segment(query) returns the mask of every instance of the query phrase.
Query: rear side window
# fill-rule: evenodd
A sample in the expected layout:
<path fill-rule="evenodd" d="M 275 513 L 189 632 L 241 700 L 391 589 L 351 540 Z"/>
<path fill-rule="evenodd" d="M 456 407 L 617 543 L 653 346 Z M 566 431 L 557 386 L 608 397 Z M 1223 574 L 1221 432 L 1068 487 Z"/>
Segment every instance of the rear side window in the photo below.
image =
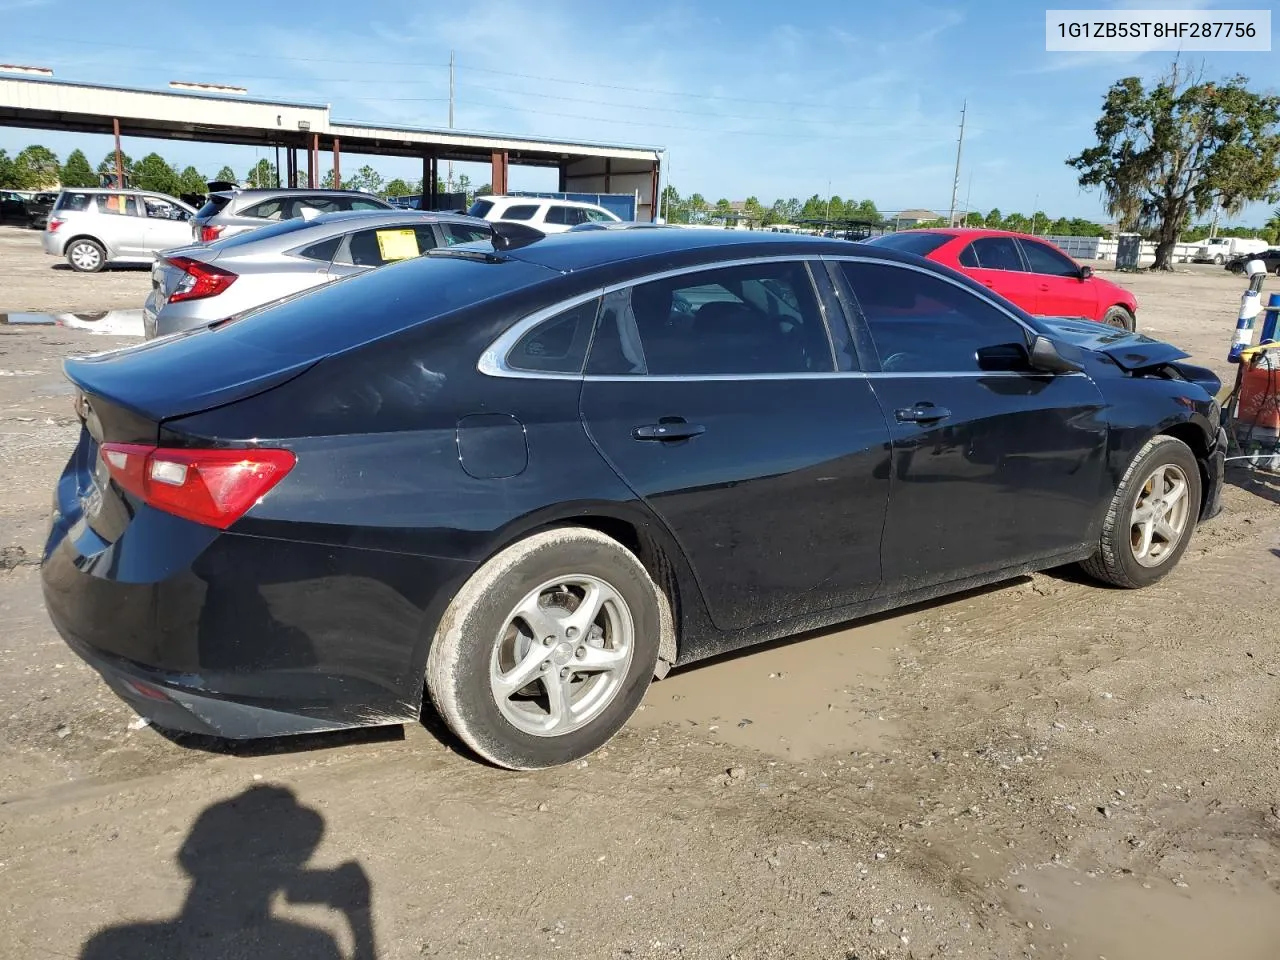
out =
<path fill-rule="evenodd" d="M 973 244 L 969 244 L 964 249 L 959 256 L 958 260 L 964 266 L 972 268 L 979 268 L 979 262 Z"/>
<path fill-rule="evenodd" d="M 76 192 L 64 192 L 60 196 L 55 206 L 55 210 L 64 211 L 79 212 L 87 210 L 90 205 L 90 195 Z"/>
<path fill-rule="evenodd" d="M 388 227 L 359 231 L 350 235 L 350 241 L 346 254 L 339 261 L 357 266 L 376 267 L 400 260 L 415 258 L 437 245 L 434 232 L 429 224 L 410 227 Z"/>
<path fill-rule="evenodd" d="M 94 208 L 101 214 L 135 216 L 139 215 L 137 200 L 133 195 L 111 194 L 99 194 L 94 196 Z"/>
<path fill-rule="evenodd" d="M 972 246 L 980 268 L 987 269 L 1026 272 L 1013 237 L 988 237 L 975 240 Z"/>
<path fill-rule="evenodd" d="M 235 215 L 244 217 L 274 220 L 282 220 L 292 218 L 286 212 L 286 201 L 279 198 L 273 200 L 263 201 L 238 211 Z"/>
<path fill-rule="evenodd" d="M 506 364 L 512 369 L 536 372 L 549 372 L 580 375 L 584 366 L 599 303 L 598 298 L 567 310 L 541 323 L 519 340 L 507 355 Z"/>
<path fill-rule="evenodd" d="M 802 262 L 782 262 L 707 270 L 637 285 L 630 290 L 629 304 L 609 301 L 597 340 L 602 357 L 597 359 L 595 346 L 589 372 L 613 374 L 634 373 L 688 376 L 774 374 L 830 372 L 835 368 L 830 340 L 807 269 Z"/>
<path fill-rule="evenodd" d="M 455 244 L 488 240 L 492 235 L 489 229 L 477 226 L 453 223 L 441 224 L 445 237 L 446 245 L 451 246 Z"/>
<path fill-rule="evenodd" d="M 841 267 L 868 326 L 885 373 L 981 372 L 977 354 L 980 349 L 1020 344 L 1026 347 L 1026 334 L 1018 323 L 973 293 L 942 278 L 915 269 L 882 263 L 842 262 Z"/>
<path fill-rule="evenodd" d="M 328 263 L 332 261 L 342 241 L 342 237 L 338 236 L 313 244 L 298 252 L 298 256 L 319 262 Z"/>
<path fill-rule="evenodd" d="M 509 208 L 501 214 L 503 219 L 524 221 L 531 220 L 539 209 L 539 205 L 516 205 Z"/>

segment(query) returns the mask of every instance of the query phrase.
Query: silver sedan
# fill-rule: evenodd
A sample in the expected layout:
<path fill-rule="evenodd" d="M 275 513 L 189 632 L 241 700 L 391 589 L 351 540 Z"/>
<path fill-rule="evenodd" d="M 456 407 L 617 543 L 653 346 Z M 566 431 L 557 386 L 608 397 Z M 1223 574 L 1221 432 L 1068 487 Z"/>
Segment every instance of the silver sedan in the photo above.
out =
<path fill-rule="evenodd" d="M 463 215 L 414 211 L 335 212 L 307 220 L 302 218 L 279 222 L 217 241 L 166 250 L 156 256 L 152 271 L 152 287 L 142 315 L 147 340 L 207 325 L 331 281 L 419 255 L 431 248 L 488 239 L 492 229 L 486 221 Z"/>

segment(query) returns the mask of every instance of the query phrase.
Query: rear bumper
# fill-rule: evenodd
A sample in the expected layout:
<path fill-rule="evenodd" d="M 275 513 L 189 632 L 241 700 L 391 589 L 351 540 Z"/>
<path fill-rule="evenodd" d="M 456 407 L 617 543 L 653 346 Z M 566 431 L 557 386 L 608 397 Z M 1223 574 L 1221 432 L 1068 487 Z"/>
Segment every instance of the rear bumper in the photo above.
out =
<path fill-rule="evenodd" d="M 63 249 L 62 238 L 59 233 L 51 232 L 46 230 L 42 237 L 42 247 L 45 254 L 58 257 L 63 255 Z"/>

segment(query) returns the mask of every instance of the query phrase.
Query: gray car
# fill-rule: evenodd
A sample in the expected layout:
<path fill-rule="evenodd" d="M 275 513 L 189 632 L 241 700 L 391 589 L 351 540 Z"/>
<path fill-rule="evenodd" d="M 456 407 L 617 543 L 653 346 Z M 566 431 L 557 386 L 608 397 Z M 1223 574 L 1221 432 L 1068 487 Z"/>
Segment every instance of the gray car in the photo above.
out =
<path fill-rule="evenodd" d="M 458 214 L 390 210 L 325 214 L 310 220 L 298 218 L 272 224 L 207 244 L 194 244 L 165 251 L 156 258 L 152 273 L 152 287 L 143 311 L 145 337 L 149 339 L 200 327 L 339 279 L 422 254 L 431 248 L 488 239 L 492 228 L 486 221 Z"/>
<path fill-rule="evenodd" d="M 273 223 L 325 213 L 392 210 L 392 205 L 376 197 L 357 191 L 287 188 L 229 190 L 212 193 L 191 222 L 191 241 L 197 243 L 209 243 Z"/>
<path fill-rule="evenodd" d="M 156 252 L 190 241 L 190 223 L 196 212 L 192 207 L 173 197 L 145 190 L 94 188 L 68 188 L 61 191 L 49 214 L 43 235 L 43 247 L 46 254 L 66 258 L 72 268 L 81 272 L 97 272 L 108 264 L 150 264 Z"/>

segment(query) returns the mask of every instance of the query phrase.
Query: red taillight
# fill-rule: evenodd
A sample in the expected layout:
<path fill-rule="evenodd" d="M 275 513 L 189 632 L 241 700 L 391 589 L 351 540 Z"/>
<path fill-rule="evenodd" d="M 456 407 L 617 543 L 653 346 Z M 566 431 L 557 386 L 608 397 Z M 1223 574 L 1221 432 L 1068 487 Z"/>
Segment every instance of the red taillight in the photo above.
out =
<path fill-rule="evenodd" d="M 203 225 L 201 229 L 200 237 L 202 242 L 212 242 L 218 239 L 224 228 L 220 226 L 215 226 Z"/>
<path fill-rule="evenodd" d="M 55 232 L 65 221 L 56 217 L 50 217 L 47 221 L 46 227 L 48 232 Z"/>
<path fill-rule="evenodd" d="M 225 529 L 241 517 L 286 475 L 296 463 L 296 456 L 288 450 L 255 448 L 239 449 L 197 449 L 157 447 L 148 445 L 106 443 L 101 446 L 101 455 L 112 477 L 120 487 L 152 507 L 198 523 Z"/>
<path fill-rule="evenodd" d="M 176 256 L 165 258 L 167 262 L 180 269 L 186 274 L 168 298 L 169 303 L 206 298 L 215 296 L 226 290 L 237 278 L 236 274 L 216 266 L 186 257 Z"/>

